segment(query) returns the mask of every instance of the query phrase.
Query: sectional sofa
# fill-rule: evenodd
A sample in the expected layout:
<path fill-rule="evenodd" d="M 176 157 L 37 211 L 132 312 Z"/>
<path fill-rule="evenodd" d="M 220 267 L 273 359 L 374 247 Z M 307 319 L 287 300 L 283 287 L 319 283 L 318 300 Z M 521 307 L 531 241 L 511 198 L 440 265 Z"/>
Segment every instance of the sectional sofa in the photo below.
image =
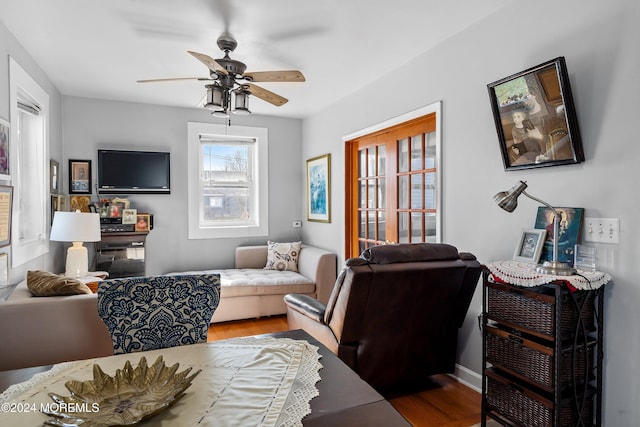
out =
<path fill-rule="evenodd" d="M 104 324 L 97 314 L 97 294 L 87 294 L 68 296 L 33 297 L 23 280 L 16 288 L 7 300 L 0 303 L 0 370 L 14 369 L 103 356 L 113 354 L 111 339 Z M 266 316 L 287 313 L 283 298 L 287 293 L 303 293 L 327 302 L 336 278 L 336 255 L 316 247 L 302 246 L 298 261 L 298 273 L 287 271 L 263 270 L 267 259 L 267 246 L 251 246 L 236 248 L 235 269 L 209 270 L 221 273 L 222 286 L 220 303 L 211 321 L 217 322 Z M 186 273 L 199 274 L 195 271 Z"/>

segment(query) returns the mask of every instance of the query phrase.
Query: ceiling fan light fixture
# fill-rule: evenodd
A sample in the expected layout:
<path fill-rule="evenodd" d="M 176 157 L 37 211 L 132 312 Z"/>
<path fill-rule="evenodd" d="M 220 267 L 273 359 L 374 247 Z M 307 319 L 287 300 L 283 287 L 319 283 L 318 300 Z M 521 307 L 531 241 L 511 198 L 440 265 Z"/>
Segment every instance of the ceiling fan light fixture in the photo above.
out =
<path fill-rule="evenodd" d="M 212 113 L 213 116 L 217 118 L 229 118 L 229 115 L 227 111 L 225 110 L 217 110 Z"/>
<path fill-rule="evenodd" d="M 207 90 L 207 94 L 206 101 L 204 107 L 211 110 L 221 109 L 225 109 L 227 104 L 226 100 L 228 96 L 228 94 L 221 86 L 217 85 L 206 85 Z"/>
<path fill-rule="evenodd" d="M 251 113 L 249 109 L 249 97 L 250 93 L 243 89 L 239 89 L 234 91 L 235 97 L 235 107 L 232 113 L 239 115 L 247 115 Z"/>

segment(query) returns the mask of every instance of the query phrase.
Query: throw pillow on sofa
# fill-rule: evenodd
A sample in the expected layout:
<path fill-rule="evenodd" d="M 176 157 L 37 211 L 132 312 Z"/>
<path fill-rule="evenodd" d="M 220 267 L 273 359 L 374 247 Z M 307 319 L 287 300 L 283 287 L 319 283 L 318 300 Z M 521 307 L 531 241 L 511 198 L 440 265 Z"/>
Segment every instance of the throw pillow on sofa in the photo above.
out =
<path fill-rule="evenodd" d="M 34 296 L 62 296 L 82 294 L 88 294 L 92 293 L 91 289 L 81 282 L 75 279 L 69 277 L 61 276 L 52 273 L 41 271 L 27 271 L 27 287 Z"/>
<path fill-rule="evenodd" d="M 269 270 L 278 270 L 283 271 L 285 270 L 297 272 L 298 270 L 298 258 L 302 242 L 281 243 L 268 241 L 268 247 L 267 262 L 264 269 Z"/>

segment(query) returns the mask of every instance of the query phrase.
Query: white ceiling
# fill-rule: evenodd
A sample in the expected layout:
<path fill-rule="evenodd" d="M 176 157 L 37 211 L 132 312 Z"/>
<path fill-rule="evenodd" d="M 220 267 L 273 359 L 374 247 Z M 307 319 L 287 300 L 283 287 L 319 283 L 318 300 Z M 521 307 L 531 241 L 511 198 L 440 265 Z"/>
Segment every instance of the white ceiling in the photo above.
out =
<path fill-rule="evenodd" d="M 304 117 L 320 110 L 398 67 L 444 40 L 510 3 L 510 0 L 405 0 L 383 1 L 361 0 L 57 0 L 0 0 L 0 19 L 42 68 L 63 95 L 188 107 L 195 107 L 205 92 L 203 81 L 191 81 L 139 84 L 135 80 L 152 78 L 209 76 L 206 67 L 186 52 L 192 50 L 217 58 L 224 56 L 215 43 L 222 31 L 228 30 L 239 42 L 231 57 L 246 63 L 248 71 L 300 69 L 308 80 L 303 83 L 259 83 L 263 87 L 290 99 L 286 106 L 276 107 L 252 96 L 250 108 L 254 113 L 292 117 Z"/>

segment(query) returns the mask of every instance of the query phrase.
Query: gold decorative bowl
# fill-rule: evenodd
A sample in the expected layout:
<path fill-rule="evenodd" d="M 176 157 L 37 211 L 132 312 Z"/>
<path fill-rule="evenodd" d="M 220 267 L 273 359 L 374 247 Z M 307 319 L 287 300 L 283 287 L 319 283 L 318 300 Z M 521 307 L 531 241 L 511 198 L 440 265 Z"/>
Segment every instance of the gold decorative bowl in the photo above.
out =
<path fill-rule="evenodd" d="M 178 362 L 170 367 L 166 367 L 161 355 L 149 368 L 146 358 L 142 356 L 137 367 L 133 368 L 130 362 L 126 362 L 123 369 L 117 369 L 113 377 L 104 373 L 98 364 L 93 365 L 93 380 L 83 381 L 70 380 L 65 383 L 66 388 L 71 392 L 71 396 L 64 397 L 53 393 L 48 394 L 56 402 L 50 406 L 57 410 L 44 413 L 55 418 L 46 420 L 47 425 L 70 427 L 74 426 L 89 427 L 114 426 L 128 426 L 133 425 L 164 410 L 184 395 L 184 391 L 191 385 L 192 381 L 201 371 L 199 370 L 188 377 L 192 367 L 176 374 L 179 367 Z"/>

